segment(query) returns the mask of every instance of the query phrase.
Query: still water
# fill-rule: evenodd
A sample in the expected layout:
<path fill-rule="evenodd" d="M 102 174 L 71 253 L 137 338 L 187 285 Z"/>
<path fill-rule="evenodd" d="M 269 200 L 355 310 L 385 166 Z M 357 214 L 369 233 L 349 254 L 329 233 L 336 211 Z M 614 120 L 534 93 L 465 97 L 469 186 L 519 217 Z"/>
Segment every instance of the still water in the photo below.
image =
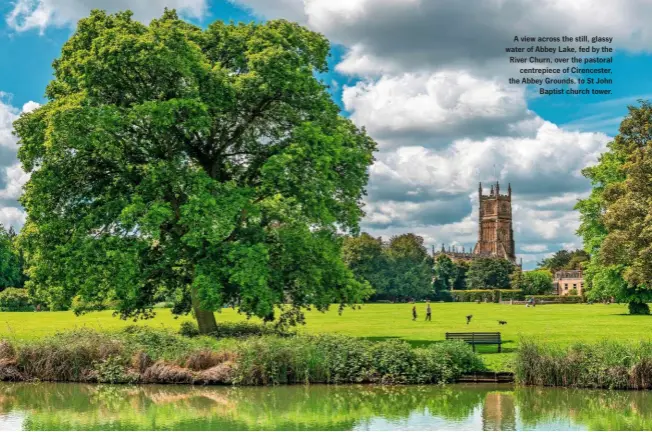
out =
<path fill-rule="evenodd" d="M 0 383 L 0 430 L 276 430 L 537 430 L 652 430 L 652 392 L 629 392 L 531 388 L 517 388 L 507 385 L 472 385 L 388 387 L 372 386 L 293 386 L 253 388 L 170 386 L 123 386 L 58 383 Z"/>

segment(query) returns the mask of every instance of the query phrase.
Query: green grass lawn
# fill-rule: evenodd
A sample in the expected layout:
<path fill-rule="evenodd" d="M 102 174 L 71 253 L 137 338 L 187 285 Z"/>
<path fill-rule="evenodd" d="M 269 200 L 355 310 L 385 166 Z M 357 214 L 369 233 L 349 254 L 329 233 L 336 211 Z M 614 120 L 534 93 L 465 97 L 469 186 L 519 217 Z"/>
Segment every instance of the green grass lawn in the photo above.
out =
<path fill-rule="evenodd" d="M 431 322 L 425 322 L 425 304 L 417 304 L 419 316 L 416 322 L 412 321 L 411 312 L 412 304 L 364 304 L 361 310 L 346 309 L 340 317 L 336 307 L 324 314 L 314 311 L 307 313 L 307 325 L 300 330 L 315 333 L 335 333 L 378 340 L 400 337 L 414 345 L 423 345 L 444 339 L 445 332 L 474 331 L 501 331 L 504 342 L 503 353 L 499 355 L 495 346 L 483 346 L 478 348 L 488 366 L 497 370 L 507 370 L 520 338 L 567 344 L 577 341 L 596 341 L 606 338 L 624 341 L 652 340 L 652 316 L 628 316 L 626 305 L 579 304 L 575 305 L 540 305 L 530 309 L 520 305 L 478 304 L 471 303 L 432 303 L 433 314 Z M 85 327 L 101 330 L 112 330 L 134 324 L 132 321 L 124 321 L 113 317 L 110 311 L 92 313 L 78 317 L 71 312 L 0 313 L 0 337 L 23 340 L 39 338 L 60 330 Z M 168 309 L 158 309 L 156 319 L 141 321 L 135 324 L 167 328 L 177 330 L 181 322 L 192 319 L 188 316 L 175 319 Z M 231 309 L 226 309 L 217 315 L 218 322 L 246 320 Z M 467 326 L 465 316 L 473 314 L 472 322 Z M 499 325 L 498 320 L 508 321 L 506 326 Z"/>

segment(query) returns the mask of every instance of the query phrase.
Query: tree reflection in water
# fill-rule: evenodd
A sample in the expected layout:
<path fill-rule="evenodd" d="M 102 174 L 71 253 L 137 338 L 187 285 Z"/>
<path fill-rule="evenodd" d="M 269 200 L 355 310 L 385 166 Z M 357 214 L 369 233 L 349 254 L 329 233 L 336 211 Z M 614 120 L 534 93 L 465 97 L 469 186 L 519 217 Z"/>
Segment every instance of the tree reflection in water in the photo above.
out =
<path fill-rule="evenodd" d="M 253 387 L 129 386 L 94 385 L 59 383 L 0 383 L 0 415 L 22 416 L 22 428 L 29 430 L 293 430 L 341 430 L 366 429 L 373 425 L 385 424 L 389 428 L 419 428 L 456 429 L 481 423 L 482 430 L 553 429 L 559 427 L 601 430 L 652 429 L 652 395 L 644 392 L 619 392 L 541 388 L 517 388 L 501 385 L 400 386 L 305 386 Z"/>

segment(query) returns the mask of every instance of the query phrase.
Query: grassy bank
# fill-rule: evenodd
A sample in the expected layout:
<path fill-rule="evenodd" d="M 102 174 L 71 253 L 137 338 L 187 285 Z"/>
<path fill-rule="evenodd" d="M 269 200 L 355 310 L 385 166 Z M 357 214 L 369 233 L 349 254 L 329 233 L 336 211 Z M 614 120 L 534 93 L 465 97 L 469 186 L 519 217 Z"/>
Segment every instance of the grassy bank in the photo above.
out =
<path fill-rule="evenodd" d="M 481 359 L 462 343 L 444 342 L 421 348 L 414 348 L 405 341 L 395 340 L 377 342 L 337 335 L 250 336 L 236 339 L 232 338 L 184 337 L 167 331 L 130 326 L 122 331 L 102 333 L 87 329 L 61 333 L 39 340 L 12 342 L 5 340 L 0 343 L 0 380 L 25 381 L 29 380 L 116 383 L 162 383 L 260 385 L 304 383 L 348 383 L 425 384 L 454 382 L 462 373 L 484 369 Z"/>
<path fill-rule="evenodd" d="M 652 342 L 616 342 L 608 340 L 596 343 L 577 343 L 567 347 L 551 344 L 544 344 L 525 341 L 520 345 L 516 360 L 516 381 L 522 384 L 529 385 L 585 388 L 647 390 L 652 389 Z"/>
<path fill-rule="evenodd" d="M 364 304 L 360 310 L 346 309 L 340 316 L 335 306 L 327 314 L 314 311 L 306 312 L 307 324 L 297 329 L 303 334 L 329 333 L 364 338 L 375 341 L 398 339 L 406 341 L 415 347 L 422 347 L 443 340 L 446 332 L 473 331 L 497 331 L 503 333 L 503 353 L 498 354 L 495 346 L 480 346 L 478 350 L 488 368 L 500 371 L 513 369 L 512 363 L 519 342 L 522 338 L 567 346 L 579 341 L 586 342 L 596 342 L 603 339 L 620 340 L 648 340 L 652 331 L 652 316 L 629 316 L 625 305 L 580 304 L 562 305 L 540 305 L 534 308 L 495 304 L 455 303 L 434 303 L 432 321 L 424 322 L 425 304 L 417 304 L 419 318 L 413 323 L 410 304 Z M 188 316 L 177 319 L 166 309 L 158 309 L 155 319 L 135 323 L 114 318 L 110 311 L 91 313 L 78 317 L 71 312 L 0 313 L 0 337 L 19 341 L 40 339 L 54 332 L 79 328 L 87 328 L 102 332 L 119 330 L 133 324 L 177 332 L 181 323 L 192 319 Z M 232 309 L 225 309 L 216 315 L 218 323 L 243 322 L 245 318 Z M 474 317 L 468 326 L 465 317 L 470 314 Z M 507 325 L 499 325 L 498 320 L 507 321 Z"/>

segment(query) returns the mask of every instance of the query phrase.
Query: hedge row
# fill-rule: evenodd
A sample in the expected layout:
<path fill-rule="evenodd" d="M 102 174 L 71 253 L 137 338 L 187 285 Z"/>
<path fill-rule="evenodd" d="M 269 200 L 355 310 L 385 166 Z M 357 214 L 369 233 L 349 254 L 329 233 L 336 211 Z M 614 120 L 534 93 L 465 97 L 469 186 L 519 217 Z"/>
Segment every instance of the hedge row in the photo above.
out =
<path fill-rule="evenodd" d="M 536 302 L 546 301 L 547 302 L 570 303 L 582 303 L 584 300 L 582 296 L 564 295 L 565 296 L 555 295 L 536 295 L 532 296 Z"/>
<path fill-rule="evenodd" d="M 487 301 L 494 302 L 513 300 L 524 300 L 524 295 L 522 290 L 502 289 L 488 289 L 484 290 L 459 290 L 451 291 L 450 293 L 454 300 L 458 302 L 472 302 L 479 301 L 483 302 Z"/>

